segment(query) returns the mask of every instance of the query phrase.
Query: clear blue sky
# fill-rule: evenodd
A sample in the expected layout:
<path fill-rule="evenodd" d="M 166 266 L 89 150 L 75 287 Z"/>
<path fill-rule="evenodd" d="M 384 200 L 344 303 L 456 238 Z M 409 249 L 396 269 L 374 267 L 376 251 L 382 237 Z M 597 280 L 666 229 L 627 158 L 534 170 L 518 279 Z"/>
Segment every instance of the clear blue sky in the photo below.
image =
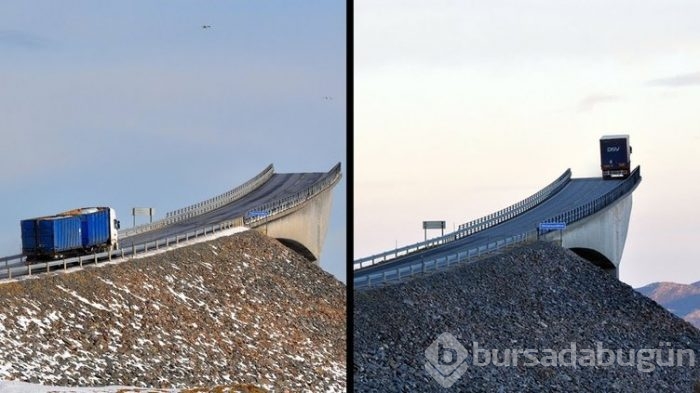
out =
<path fill-rule="evenodd" d="M 359 0 L 355 2 L 354 137 L 354 258 L 358 258 L 423 240 L 422 220 L 446 220 L 448 229 L 496 211 L 529 196 L 571 167 L 574 177 L 600 176 L 598 140 L 604 134 L 630 134 L 633 165 L 641 165 L 642 183 L 635 192 L 627 242 L 621 262 L 620 280 L 637 287 L 656 281 L 694 282 L 700 280 L 699 256 L 700 168 L 696 161 L 700 150 L 700 26 L 698 1 L 508 0 L 479 1 Z"/>
<path fill-rule="evenodd" d="M 215 196 L 245 182 L 273 162 L 277 172 L 325 172 L 340 161 L 346 174 L 346 3 L 341 1 L 100 1 L 29 1 L 0 2 L 0 241 L 0 256 L 20 252 L 19 221 L 24 218 L 54 213 L 81 206 L 108 205 L 116 208 L 124 224 L 131 225 L 130 208 L 137 206 L 155 207 L 159 218 L 169 211 Z M 346 181 L 344 177 L 333 192 L 333 207 L 320 266 L 344 281 L 346 254 Z"/>

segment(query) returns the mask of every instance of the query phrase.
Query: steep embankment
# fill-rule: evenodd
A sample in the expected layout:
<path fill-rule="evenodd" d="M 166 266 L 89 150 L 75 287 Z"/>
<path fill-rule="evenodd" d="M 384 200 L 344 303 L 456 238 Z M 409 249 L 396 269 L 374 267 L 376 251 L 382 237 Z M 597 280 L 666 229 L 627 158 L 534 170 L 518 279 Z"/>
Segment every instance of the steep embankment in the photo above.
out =
<path fill-rule="evenodd" d="M 397 391 L 550 392 L 554 391 L 615 392 L 689 392 L 700 375 L 700 357 L 692 368 L 689 356 L 700 356 L 700 331 L 573 253 L 549 243 L 533 243 L 485 260 L 390 287 L 366 291 L 354 291 L 354 381 L 357 391 Z M 655 360 L 667 365 L 669 350 L 682 355 L 683 364 L 660 366 Z M 441 381 L 446 386 L 455 381 L 450 389 L 444 389 L 432 375 L 442 378 L 438 371 L 454 379 Z M 456 342 L 447 335 L 436 341 L 444 332 L 453 335 Z M 465 347 L 463 352 L 455 342 Z"/>
<path fill-rule="evenodd" d="M 700 329 L 700 282 L 687 285 L 670 282 L 658 282 L 636 289 L 641 293 L 658 303 L 676 315 L 684 319 Z"/>
<path fill-rule="evenodd" d="M 248 231 L 145 258 L 64 274 L 59 274 L 0 285 L 0 379 L 63 385 L 97 386 L 114 385 L 164 387 L 186 387 L 249 383 L 276 391 L 343 391 L 345 387 L 345 285 L 277 242 L 254 231 Z"/>

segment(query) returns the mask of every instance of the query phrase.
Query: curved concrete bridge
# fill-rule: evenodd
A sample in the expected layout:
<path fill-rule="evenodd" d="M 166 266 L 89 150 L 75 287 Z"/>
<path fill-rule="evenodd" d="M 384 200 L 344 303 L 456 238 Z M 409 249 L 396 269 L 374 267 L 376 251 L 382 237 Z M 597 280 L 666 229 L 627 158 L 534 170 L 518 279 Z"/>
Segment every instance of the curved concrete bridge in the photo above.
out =
<path fill-rule="evenodd" d="M 471 261 L 485 254 L 519 242 L 541 239 L 555 240 L 584 258 L 617 276 L 618 269 L 625 243 L 632 204 L 632 194 L 641 181 L 640 169 L 638 166 L 627 179 L 621 180 L 604 180 L 600 178 L 586 178 L 572 179 L 570 170 L 565 171 L 559 178 L 528 198 L 497 212 L 461 225 L 457 231 L 444 236 L 353 261 L 354 277 L 354 287 L 359 288 L 399 281 L 412 275 L 444 268 L 452 264 Z M 553 231 L 539 230 L 540 223 L 566 223 L 565 229 Z"/>
<path fill-rule="evenodd" d="M 165 219 L 135 228 L 120 231 L 120 246 L 124 247 L 134 244 L 141 244 L 186 233 L 195 229 L 214 225 L 233 220 L 237 226 L 245 226 L 256 229 L 276 238 L 311 261 L 318 261 L 325 238 L 332 200 L 332 189 L 341 178 L 340 162 L 327 172 L 285 173 L 275 173 L 272 165 L 244 184 L 228 192 L 205 201 L 167 214 Z"/>
<path fill-rule="evenodd" d="M 325 239 L 328 227 L 328 220 L 332 204 L 332 189 L 341 178 L 340 164 L 338 164 L 327 173 L 317 173 L 318 178 L 301 191 L 264 204 L 259 205 L 247 213 L 244 219 L 245 225 L 263 232 L 267 235 L 275 238 L 290 248 L 304 256 L 309 260 L 318 262 Z M 261 212 L 265 215 L 250 215 L 251 211 Z"/>

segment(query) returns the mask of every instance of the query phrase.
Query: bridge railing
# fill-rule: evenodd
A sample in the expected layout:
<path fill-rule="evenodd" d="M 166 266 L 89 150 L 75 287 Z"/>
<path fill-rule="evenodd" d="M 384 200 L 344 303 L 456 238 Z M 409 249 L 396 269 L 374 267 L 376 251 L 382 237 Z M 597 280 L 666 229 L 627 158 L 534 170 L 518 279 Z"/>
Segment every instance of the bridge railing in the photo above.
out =
<path fill-rule="evenodd" d="M 465 224 L 460 225 L 456 234 L 457 238 L 465 237 L 489 228 L 511 219 L 537 206 L 561 190 L 570 181 L 571 175 L 571 170 L 567 169 L 560 177 L 541 190 L 527 198 L 490 215 L 471 221 Z"/>
<path fill-rule="evenodd" d="M 571 175 L 571 170 L 567 169 L 562 175 L 541 190 L 525 199 L 497 212 L 460 225 L 458 230 L 446 235 L 370 256 L 353 261 L 353 269 L 356 270 L 398 258 L 415 252 L 429 249 L 462 238 L 491 227 L 513 218 L 540 204 L 559 191 L 570 181 Z"/>
<path fill-rule="evenodd" d="M 638 185 L 641 179 L 640 168 L 638 165 L 631 173 L 629 177 L 624 180 L 617 186 L 613 189 L 605 194 L 589 202 L 545 220 L 544 222 L 564 222 L 569 224 L 596 213 L 610 205 L 618 199 L 632 190 Z"/>
<path fill-rule="evenodd" d="M 128 237 L 136 234 L 150 231 L 161 228 L 168 225 L 198 216 L 214 210 L 225 205 L 229 204 L 242 197 L 264 184 L 274 174 L 274 166 L 271 164 L 257 175 L 245 183 L 224 193 L 204 201 L 173 211 L 166 213 L 166 218 L 151 223 L 123 230 L 118 233 L 122 237 Z"/>
<path fill-rule="evenodd" d="M 257 206 L 253 209 L 249 210 L 244 216 L 244 225 L 249 226 L 262 221 L 269 219 L 269 217 L 297 206 L 313 198 L 317 195 L 335 184 L 341 178 L 341 164 L 338 163 L 328 172 L 311 186 L 305 190 L 299 192 L 288 197 L 270 202 Z M 254 213 L 264 212 L 264 215 Z"/>
<path fill-rule="evenodd" d="M 17 254 L 17 255 L 6 256 L 0 258 L 0 264 L 6 266 L 12 261 L 23 261 L 25 257 L 21 254 Z"/>
<path fill-rule="evenodd" d="M 60 269 L 66 270 L 76 266 L 82 267 L 88 264 L 97 264 L 111 261 L 118 258 L 134 257 L 192 240 L 204 236 L 210 235 L 230 228 L 243 226 L 243 221 L 241 217 L 216 224 L 199 227 L 194 230 L 175 236 L 166 237 L 145 243 L 133 244 L 122 244 L 121 248 L 111 251 L 97 252 L 92 254 L 44 262 L 39 262 L 27 264 L 26 259 L 23 255 L 18 255 L 0 258 L 0 279 L 8 279 L 39 274 Z"/>
<path fill-rule="evenodd" d="M 397 283 L 416 275 L 428 274 L 446 269 L 457 264 L 472 263 L 485 257 L 489 256 L 506 248 L 514 246 L 521 243 L 533 241 L 537 239 L 537 232 L 533 230 L 521 234 L 503 238 L 483 245 L 437 257 L 420 261 L 408 266 L 403 266 L 378 273 L 371 273 L 354 279 L 353 282 L 354 289 L 363 289 Z"/>

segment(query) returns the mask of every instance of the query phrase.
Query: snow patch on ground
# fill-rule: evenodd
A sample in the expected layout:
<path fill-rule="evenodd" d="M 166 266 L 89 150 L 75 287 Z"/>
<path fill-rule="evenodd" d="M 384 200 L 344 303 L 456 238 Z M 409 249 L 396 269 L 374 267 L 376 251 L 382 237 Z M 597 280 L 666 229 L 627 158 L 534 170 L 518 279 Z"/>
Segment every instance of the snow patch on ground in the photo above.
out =
<path fill-rule="evenodd" d="M 119 386 L 93 387 L 67 387 L 44 385 L 15 381 L 0 381 L 0 393 L 50 393 L 57 392 L 66 393 L 70 392 L 79 393 L 144 393 L 148 392 L 157 393 L 176 393 L 180 389 L 166 389 L 146 388 Z"/>
<path fill-rule="evenodd" d="M 108 311 L 109 309 L 102 305 L 98 303 L 92 302 L 89 300 L 79 295 L 74 291 L 69 290 L 59 285 L 56 286 L 61 290 L 74 297 L 82 302 L 100 310 Z"/>

